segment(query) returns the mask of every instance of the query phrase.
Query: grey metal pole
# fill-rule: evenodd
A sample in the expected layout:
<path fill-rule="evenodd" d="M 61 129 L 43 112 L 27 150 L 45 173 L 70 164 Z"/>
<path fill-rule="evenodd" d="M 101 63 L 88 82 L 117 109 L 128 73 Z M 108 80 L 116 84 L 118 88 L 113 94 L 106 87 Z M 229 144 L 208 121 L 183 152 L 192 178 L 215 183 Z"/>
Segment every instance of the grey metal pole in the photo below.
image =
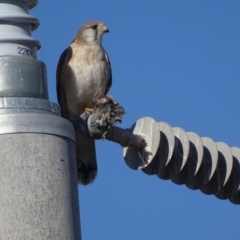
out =
<path fill-rule="evenodd" d="M 44 63 L 36 59 L 36 54 L 41 45 L 37 40 L 31 37 L 31 31 L 38 27 L 38 20 L 32 16 L 28 14 L 28 9 L 37 6 L 37 0 L 0 0 L 0 239 L 15 239 L 22 240 L 28 239 L 81 240 L 80 229 L 79 209 L 74 138 L 74 131 L 71 123 L 59 116 L 59 106 L 49 101 L 47 85 L 46 68 Z"/>

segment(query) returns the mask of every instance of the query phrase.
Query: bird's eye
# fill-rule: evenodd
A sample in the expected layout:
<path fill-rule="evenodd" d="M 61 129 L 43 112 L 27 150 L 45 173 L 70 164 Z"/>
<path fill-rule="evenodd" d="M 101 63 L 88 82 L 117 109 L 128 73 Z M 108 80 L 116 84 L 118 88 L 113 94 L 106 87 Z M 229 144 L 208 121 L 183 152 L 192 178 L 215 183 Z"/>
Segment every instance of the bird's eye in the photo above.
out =
<path fill-rule="evenodd" d="M 96 30 L 98 26 L 99 25 L 95 25 L 91 26 L 92 29 Z"/>

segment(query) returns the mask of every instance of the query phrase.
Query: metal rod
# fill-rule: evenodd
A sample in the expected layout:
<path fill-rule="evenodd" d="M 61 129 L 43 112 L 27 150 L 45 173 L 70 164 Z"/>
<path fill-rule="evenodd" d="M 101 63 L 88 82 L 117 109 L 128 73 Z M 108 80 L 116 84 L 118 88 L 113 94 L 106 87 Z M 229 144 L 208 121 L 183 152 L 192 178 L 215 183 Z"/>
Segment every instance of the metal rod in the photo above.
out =
<path fill-rule="evenodd" d="M 112 126 L 108 131 L 106 134 L 106 138 L 107 140 L 115 142 L 119 144 L 123 147 L 131 146 L 132 147 L 139 149 L 144 148 L 146 145 L 146 143 L 143 137 L 142 136 L 133 134 L 129 129 L 124 129 L 114 126 Z"/>
<path fill-rule="evenodd" d="M 75 129 L 76 130 L 78 131 L 83 135 L 88 137 L 92 137 L 96 139 L 101 139 L 103 138 L 117 143 L 124 147 L 130 146 L 135 148 L 138 149 L 144 148 L 146 146 L 146 142 L 142 136 L 131 133 L 133 132 L 129 129 L 123 129 L 119 127 L 113 126 L 112 125 L 109 129 L 109 126 L 101 127 L 97 127 L 92 124 L 95 120 L 96 118 L 95 114 L 86 111 L 76 120 L 72 122 Z"/>

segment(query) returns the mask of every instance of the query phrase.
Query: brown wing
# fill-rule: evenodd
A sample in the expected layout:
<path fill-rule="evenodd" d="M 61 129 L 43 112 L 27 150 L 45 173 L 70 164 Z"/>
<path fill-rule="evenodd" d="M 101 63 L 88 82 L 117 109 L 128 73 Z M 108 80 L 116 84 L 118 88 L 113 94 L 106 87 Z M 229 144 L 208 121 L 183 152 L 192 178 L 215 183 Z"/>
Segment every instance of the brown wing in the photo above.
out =
<path fill-rule="evenodd" d="M 72 55 L 72 51 L 71 47 L 68 47 L 61 55 L 57 66 L 56 79 L 57 96 L 58 102 L 61 108 L 61 113 L 62 117 L 69 119 L 69 113 L 67 107 L 66 97 L 65 90 L 65 84 L 67 80 L 67 74 L 68 70 L 67 69 L 69 60 L 70 60 Z"/>
<path fill-rule="evenodd" d="M 109 78 L 108 83 L 106 87 L 106 89 L 104 95 L 106 95 L 110 89 L 112 85 L 112 73 L 110 60 L 107 53 L 105 51 L 105 57 L 108 64 L 109 70 Z"/>

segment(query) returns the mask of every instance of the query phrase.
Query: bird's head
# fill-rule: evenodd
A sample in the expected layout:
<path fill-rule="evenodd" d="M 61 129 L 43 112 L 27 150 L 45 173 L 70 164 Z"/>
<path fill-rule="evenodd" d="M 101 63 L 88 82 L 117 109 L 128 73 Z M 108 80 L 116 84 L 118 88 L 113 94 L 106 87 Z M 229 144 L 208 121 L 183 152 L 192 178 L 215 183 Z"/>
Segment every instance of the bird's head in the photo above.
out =
<path fill-rule="evenodd" d="M 101 45 L 102 41 L 102 37 L 104 33 L 109 33 L 109 29 L 103 23 L 99 21 L 90 21 L 92 22 L 88 22 L 81 27 L 77 35 L 76 40 L 78 40 L 83 41 L 89 44 L 97 44 Z"/>

